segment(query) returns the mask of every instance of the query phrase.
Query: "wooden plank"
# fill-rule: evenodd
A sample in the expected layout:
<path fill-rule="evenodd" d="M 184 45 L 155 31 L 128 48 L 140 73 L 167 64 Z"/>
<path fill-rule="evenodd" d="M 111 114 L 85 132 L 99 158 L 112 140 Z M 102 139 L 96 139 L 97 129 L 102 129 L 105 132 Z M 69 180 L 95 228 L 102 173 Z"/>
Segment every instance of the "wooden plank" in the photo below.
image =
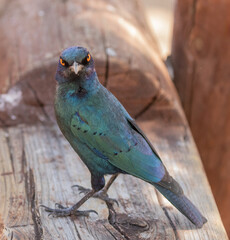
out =
<path fill-rule="evenodd" d="M 167 126 L 167 132 L 162 132 L 162 122 L 154 121 L 144 121 L 139 123 L 148 135 L 163 158 L 166 165 L 169 170 L 181 184 L 187 196 L 195 203 L 208 219 L 208 223 L 201 229 L 196 230 L 191 223 L 156 192 L 153 186 L 133 177 L 120 175 L 111 188 L 108 195 L 119 200 L 119 207 L 115 206 L 116 224 L 120 227 L 118 232 L 108 220 L 108 213 L 107 206 L 101 201 L 97 199 L 90 199 L 81 209 L 95 209 L 99 214 L 98 216 L 93 214 L 88 218 L 52 218 L 43 210 L 39 208 L 39 204 L 47 204 L 53 207 L 55 202 L 67 205 L 72 205 L 81 197 L 76 190 L 70 188 L 76 183 L 90 188 L 90 176 L 87 169 L 62 135 L 56 125 L 40 126 L 19 126 L 0 130 L 1 147 L 1 154 L 0 158 L 1 164 L 1 191 L 0 196 L 2 204 L 0 210 L 1 220 L 4 224 L 3 236 L 7 239 L 11 239 L 12 235 L 16 239 L 105 239 L 227 239 L 226 235 L 206 178 L 195 147 L 191 141 L 191 135 L 181 126 L 173 127 Z"/>
<path fill-rule="evenodd" d="M 76 202 L 81 196 L 72 190 L 71 186 L 77 183 L 90 188 L 90 175 L 86 168 L 57 129 L 52 126 L 35 126 L 33 127 L 18 127 L 7 130 L 8 140 L 5 131 L 1 131 L 1 140 L 6 143 L 2 145 L 2 152 L 7 154 L 1 157 L 3 167 L 1 175 L 2 176 L 1 187 L 1 197 L 3 200 L 1 215 L 7 232 L 11 232 L 15 238 L 21 236 L 25 239 L 32 237 L 35 231 L 36 237 L 44 237 L 44 239 L 57 239 L 61 236 L 67 239 L 113 239 L 113 234 L 118 239 L 123 239 L 122 235 L 111 226 L 108 221 L 108 213 L 106 205 L 99 200 L 91 199 L 83 207 L 87 209 L 94 209 L 98 211 L 99 216 L 92 215 L 89 219 L 79 218 L 80 219 L 69 218 L 49 218 L 45 212 L 38 208 L 38 204 L 45 203 L 52 206 L 56 201 L 60 203 L 70 205 Z M 124 229 L 126 228 L 130 218 L 136 221 L 135 226 L 128 226 L 129 231 L 135 231 L 136 239 L 139 239 L 139 235 L 159 236 L 167 231 L 169 236 L 172 236 L 172 229 L 164 229 L 166 225 L 167 219 L 156 221 L 154 215 L 163 215 L 161 209 L 156 206 L 152 205 L 152 201 L 158 202 L 152 187 L 153 196 L 147 192 L 142 193 L 137 196 L 139 186 L 136 190 L 131 191 L 138 182 L 126 177 L 126 182 L 121 175 L 112 189 L 111 196 L 121 200 L 120 205 L 116 214 L 121 228 L 125 221 Z M 14 160 L 10 161 L 9 147 L 8 142 L 16 147 L 11 150 L 18 153 L 17 158 L 21 164 L 17 164 Z M 140 210 L 138 214 L 132 214 L 142 205 L 144 210 Z M 16 143 L 24 139 L 23 147 Z M 11 193 L 15 194 L 14 201 L 11 200 Z M 11 217 L 12 211 L 16 215 L 16 219 Z M 138 217 L 142 225 L 138 228 Z M 20 204 L 20 211 L 15 212 Z M 23 178 L 23 181 L 17 181 L 18 178 Z M 31 194 L 33 188 L 36 195 Z M 28 225 L 33 227 L 27 229 Z M 142 203 L 141 199 L 146 199 Z M 22 185 L 22 191 L 19 189 Z M 12 188 L 12 192 L 8 190 Z M 24 224 L 24 228 L 20 227 Z M 141 184 L 146 187 L 146 184 Z M 148 205 L 148 208 L 143 206 Z M 21 232 L 19 228 L 23 229 Z"/>
<path fill-rule="evenodd" d="M 212 0 L 204 1 L 199 0 L 181 1 L 179 0 L 176 7 L 174 31 L 174 38 L 172 50 L 172 56 L 175 73 L 175 83 L 182 101 L 183 106 L 200 153 L 216 200 L 224 223 L 229 236 L 230 236 L 230 177 L 229 173 L 230 169 L 230 164 L 229 160 L 230 156 L 230 111 L 229 107 L 230 99 L 230 83 L 229 79 L 230 71 L 228 65 L 230 58 L 230 52 L 229 48 L 230 34 L 229 30 L 230 20 L 229 12 L 230 4 L 230 0 L 225 0 L 220 3 Z"/>

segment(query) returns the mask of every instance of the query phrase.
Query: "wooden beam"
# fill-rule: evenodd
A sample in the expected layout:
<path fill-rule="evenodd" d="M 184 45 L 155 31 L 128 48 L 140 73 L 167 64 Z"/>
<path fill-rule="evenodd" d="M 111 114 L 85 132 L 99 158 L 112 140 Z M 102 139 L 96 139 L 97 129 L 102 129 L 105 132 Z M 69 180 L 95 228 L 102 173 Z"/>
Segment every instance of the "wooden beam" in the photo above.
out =
<path fill-rule="evenodd" d="M 230 73 L 229 63 L 230 59 L 230 52 L 229 48 L 230 34 L 229 28 L 230 24 L 229 7 L 230 9 L 230 0 L 225 0 L 220 2 L 211 0 L 205 1 L 198 0 L 182 1 L 179 0 L 176 7 L 175 18 L 173 47 L 172 48 L 172 56 L 175 73 L 175 83 L 182 101 L 183 106 L 200 153 L 216 200 L 224 223 L 230 237 L 230 217 L 229 213 L 230 209 L 230 174 L 229 176 L 230 166 L 229 162 L 230 154 L 230 112 L 229 108 L 230 100 L 230 83 L 229 79 Z"/>

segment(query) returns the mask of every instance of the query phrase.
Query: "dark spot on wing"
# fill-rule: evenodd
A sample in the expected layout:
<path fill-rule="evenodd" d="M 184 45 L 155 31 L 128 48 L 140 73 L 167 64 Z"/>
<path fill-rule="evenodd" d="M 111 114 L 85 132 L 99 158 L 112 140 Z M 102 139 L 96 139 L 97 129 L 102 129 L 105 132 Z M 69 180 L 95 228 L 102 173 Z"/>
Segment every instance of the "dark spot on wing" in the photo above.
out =
<path fill-rule="evenodd" d="M 94 132 L 93 135 L 96 135 L 97 133 L 98 132 Z"/>

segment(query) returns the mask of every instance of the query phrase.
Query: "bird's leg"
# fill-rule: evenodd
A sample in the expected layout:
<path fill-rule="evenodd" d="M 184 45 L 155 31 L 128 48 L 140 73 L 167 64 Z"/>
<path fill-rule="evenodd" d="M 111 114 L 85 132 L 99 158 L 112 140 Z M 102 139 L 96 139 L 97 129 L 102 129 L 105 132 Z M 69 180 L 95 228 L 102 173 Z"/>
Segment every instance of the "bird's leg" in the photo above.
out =
<path fill-rule="evenodd" d="M 64 217 L 73 215 L 78 216 L 89 216 L 89 213 L 93 212 L 97 214 L 97 212 L 93 210 L 79 211 L 80 210 L 76 210 L 83 204 L 91 197 L 95 194 L 96 190 L 93 189 L 85 195 L 82 199 L 71 207 L 65 207 L 60 204 L 56 204 L 56 206 L 59 208 L 53 209 L 43 205 L 40 205 L 40 206 L 45 208 L 45 211 L 50 212 L 50 216 L 51 215 L 55 217 Z"/>
<path fill-rule="evenodd" d="M 118 175 L 118 173 L 113 175 L 112 176 L 109 180 L 105 187 L 101 190 L 100 191 L 95 193 L 93 197 L 96 198 L 98 198 L 106 202 L 108 202 L 112 204 L 115 203 L 118 205 L 119 205 L 117 200 L 112 198 L 109 198 L 108 193 L 107 195 L 108 190 L 117 177 Z"/>
<path fill-rule="evenodd" d="M 117 174 L 112 175 L 112 177 L 111 177 L 106 185 L 102 190 L 104 193 L 107 193 L 108 190 L 117 177 L 118 177 L 119 173 L 115 173 Z"/>
<path fill-rule="evenodd" d="M 118 173 L 113 175 L 112 176 L 109 180 L 105 187 L 103 189 L 98 192 L 96 192 L 93 196 L 94 198 L 98 198 L 106 202 L 114 203 L 115 202 L 118 206 L 118 203 L 116 199 L 109 198 L 107 192 L 110 187 L 117 177 L 118 175 Z M 86 193 L 90 191 L 91 190 L 78 185 L 74 185 L 74 186 L 71 187 L 77 187 L 81 194 L 82 193 Z"/>

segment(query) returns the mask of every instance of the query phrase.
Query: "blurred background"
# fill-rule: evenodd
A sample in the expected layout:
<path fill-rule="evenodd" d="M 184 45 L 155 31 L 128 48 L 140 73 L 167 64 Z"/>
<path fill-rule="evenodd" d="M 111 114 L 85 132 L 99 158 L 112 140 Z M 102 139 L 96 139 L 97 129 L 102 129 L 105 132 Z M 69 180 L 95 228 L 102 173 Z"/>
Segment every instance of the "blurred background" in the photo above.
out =
<path fill-rule="evenodd" d="M 147 20 L 152 32 L 152 34 L 156 37 L 157 41 L 160 51 L 160 53 L 163 59 L 166 59 L 171 53 L 172 38 L 173 32 L 174 14 L 175 0 L 142 0 L 146 15 Z"/>
<path fill-rule="evenodd" d="M 174 68 L 174 82 L 176 86 L 191 129 L 212 188 L 213 193 L 227 231 L 230 237 L 230 160 L 230 61 L 230 17 L 228 13 L 230 8 L 230 1 L 194 1 L 152 0 L 142 0 L 144 4 L 147 15 L 147 19 L 150 26 L 156 37 L 160 50 L 162 58 L 166 59 L 168 55 L 172 55 L 171 62 Z"/>

